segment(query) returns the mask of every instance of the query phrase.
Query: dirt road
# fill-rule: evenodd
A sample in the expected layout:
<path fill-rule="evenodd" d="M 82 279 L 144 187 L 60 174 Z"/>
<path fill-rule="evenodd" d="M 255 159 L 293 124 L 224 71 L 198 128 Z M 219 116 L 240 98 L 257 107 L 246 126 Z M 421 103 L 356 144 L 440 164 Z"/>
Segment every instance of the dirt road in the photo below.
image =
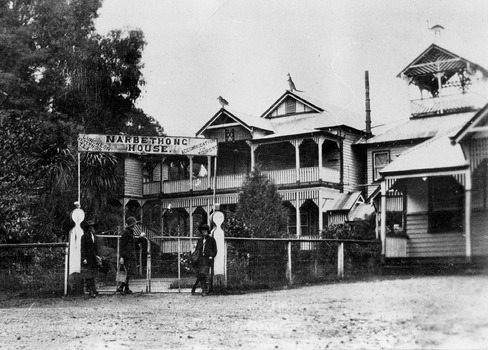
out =
<path fill-rule="evenodd" d="M 200 297 L 187 294 L 134 295 L 124 296 L 105 295 L 96 299 L 72 298 L 0 302 L 0 349 L 256 349 L 488 349 L 488 275 L 428 277 L 322 285 L 285 290 L 241 295 Z"/>

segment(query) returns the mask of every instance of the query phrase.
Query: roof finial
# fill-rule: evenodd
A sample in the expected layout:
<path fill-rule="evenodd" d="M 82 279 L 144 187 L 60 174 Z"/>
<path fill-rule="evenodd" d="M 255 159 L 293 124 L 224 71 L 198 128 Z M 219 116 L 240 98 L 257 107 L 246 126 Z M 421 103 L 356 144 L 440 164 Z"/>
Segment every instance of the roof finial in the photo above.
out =
<path fill-rule="evenodd" d="M 427 20 L 428 28 L 429 30 L 433 31 L 435 36 L 435 40 L 433 41 L 437 41 L 440 40 L 442 30 L 446 29 L 441 25 L 437 24 L 436 24 L 431 27 L 429 21 L 430 20 Z"/>

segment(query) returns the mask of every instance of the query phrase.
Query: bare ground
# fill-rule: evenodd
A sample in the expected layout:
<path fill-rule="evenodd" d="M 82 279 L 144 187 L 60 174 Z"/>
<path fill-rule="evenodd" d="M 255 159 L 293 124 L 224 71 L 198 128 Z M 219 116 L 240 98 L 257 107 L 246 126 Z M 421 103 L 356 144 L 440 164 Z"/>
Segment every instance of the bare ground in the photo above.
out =
<path fill-rule="evenodd" d="M 96 299 L 74 298 L 14 300 L 0 302 L 0 349 L 233 349 L 237 348 L 250 349 L 488 349 L 488 275 L 454 276 L 420 277 L 310 286 L 286 290 L 236 295 L 200 297 L 187 294 L 138 294 L 127 296 L 104 295 Z"/>

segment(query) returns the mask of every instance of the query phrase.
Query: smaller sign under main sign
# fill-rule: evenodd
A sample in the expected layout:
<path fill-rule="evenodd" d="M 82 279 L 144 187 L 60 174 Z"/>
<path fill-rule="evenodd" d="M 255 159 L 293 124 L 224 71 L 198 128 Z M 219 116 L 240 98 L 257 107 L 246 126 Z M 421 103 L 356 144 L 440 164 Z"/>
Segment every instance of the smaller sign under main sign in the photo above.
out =
<path fill-rule="evenodd" d="M 213 156 L 217 156 L 217 140 L 200 138 L 163 136 L 164 137 L 148 136 L 112 135 L 90 134 L 79 134 L 78 139 L 78 151 L 83 152 L 99 152 L 122 153 L 145 154 L 178 155 L 190 155 Z"/>

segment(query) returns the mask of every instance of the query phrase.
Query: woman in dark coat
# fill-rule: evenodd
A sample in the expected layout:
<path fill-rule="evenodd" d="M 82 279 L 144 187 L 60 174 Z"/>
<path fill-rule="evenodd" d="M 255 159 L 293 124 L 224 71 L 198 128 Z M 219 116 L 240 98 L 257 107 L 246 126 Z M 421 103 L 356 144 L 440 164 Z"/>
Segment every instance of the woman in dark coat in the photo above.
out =
<path fill-rule="evenodd" d="M 215 239 L 209 235 L 210 231 L 208 224 L 203 224 L 200 229 L 202 236 L 198 241 L 197 245 L 195 249 L 199 254 L 199 258 L 195 265 L 196 271 L 196 279 L 191 292 L 193 296 L 198 285 L 201 284 L 202 292 L 202 296 L 206 296 L 207 288 L 206 286 L 208 277 L 211 269 L 213 265 L 213 260 L 217 253 L 217 247 Z"/>
<path fill-rule="evenodd" d="M 136 245 L 145 237 L 145 233 L 141 231 L 140 237 L 134 237 L 134 226 L 139 222 L 133 217 L 128 217 L 126 221 L 126 227 L 121 237 L 120 242 L 120 264 L 122 268 L 125 267 L 127 274 L 126 281 L 117 288 L 117 292 L 119 292 L 122 294 L 131 294 L 132 292 L 129 287 L 129 281 L 131 277 L 136 274 L 137 268 Z"/>
<path fill-rule="evenodd" d="M 83 235 L 81 239 L 81 277 L 84 278 L 86 289 L 89 293 L 90 297 L 94 297 L 99 294 L 96 288 L 95 279 L 101 259 L 98 255 L 98 244 L 97 239 L 95 233 L 95 221 L 87 221 L 85 230 Z"/>

